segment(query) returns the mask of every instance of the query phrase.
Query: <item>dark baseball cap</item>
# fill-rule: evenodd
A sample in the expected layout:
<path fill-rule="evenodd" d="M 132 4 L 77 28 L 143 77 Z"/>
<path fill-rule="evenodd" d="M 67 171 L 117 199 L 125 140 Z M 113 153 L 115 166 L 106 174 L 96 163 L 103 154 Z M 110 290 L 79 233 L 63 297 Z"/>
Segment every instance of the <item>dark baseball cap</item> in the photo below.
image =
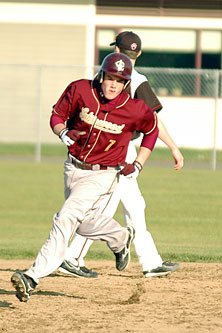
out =
<path fill-rule="evenodd" d="M 111 46 L 116 45 L 117 47 L 122 48 L 128 50 L 135 51 L 137 52 L 141 50 L 141 40 L 139 36 L 131 31 L 126 31 L 122 32 L 116 36 L 116 40 L 109 45 Z"/>

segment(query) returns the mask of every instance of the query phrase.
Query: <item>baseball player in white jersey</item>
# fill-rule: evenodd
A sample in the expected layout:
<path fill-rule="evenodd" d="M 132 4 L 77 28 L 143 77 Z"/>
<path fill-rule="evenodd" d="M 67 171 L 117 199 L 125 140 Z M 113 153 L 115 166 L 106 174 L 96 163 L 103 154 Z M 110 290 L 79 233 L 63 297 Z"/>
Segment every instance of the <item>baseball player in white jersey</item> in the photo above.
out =
<path fill-rule="evenodd" d="M 145 211 L 145 202 L 138 186 L 136 178 L 127 178 L 120 176 L 118 185 L 105 211 L 108 216 L 114 216 L 120 200 L 123 207 L 124 218 L 127 225 L 132 225 L 135 229 L 135 235 L 134 242 L 135 250 L 142 268 L 143 274 L 146 277 L 164 276 L 179 268 L 178 264 L 167 261 L 163 261 L 158 252 L 151 234 L 146 228 Z M 115 42 L 109 45 L 115 45 L 115 51 L 124 53 L 128 55 L 132 61 L 133 67 L 130 86 L 130 93 L 132 97 L 141 98 L 151 107 L 153 111 L 161 111 L 162 105 L 150 87 L 146 77 L 138 72 L 134 69 L 135 62 L 141 53 L 141 41 L 138 35 L 129 31 L 124 31 L 118 35 Z M 86 267 L 84 258 L 93 242 L 94 241 L 85 238 L 77 234 L 67 251 L 65 260 L 57 271 L 76 277 L 97 277 L 98 273 Z M 159 138 L 168 146 L 172 153 L 175 163 L 174 169 L 178 170 L 183 167 L 183 157 L 177 146 L 172 139 L 161 121 L 158 118 Z M 137 155 L 135 144 L 135 140 L 131 140 L 128 147 L 126 161 L 131 164 L 135 159 Z M 141 135 L 138 141 L 141 140 Z"/>
<path fill-rule="evenodd" d="M 54 216 L 53 225 L 48 238 L 40 250 L 33 265 L 25 272 L 17 271 L 11 276 L 11 281 L 16 291 L 16 297 L 22 302 L 27 302 L 31 294 L 41 279 L 55 271 L 63 262 L 69 242 L 76 233 L 93 240 L 104 240 L 115 256 L 117 270 L 121 271 L 126 268 L 130 260 L 130 246 L 134 236 L 134 230 L 132 226 L 124 228 L 115 220 L 103 213 L 118 182 L 119 175 L 130 177 L 138 175 L 153 149 L 158 136 L 158 127 L 156 114 L 152 112 L 151 108 L 141 100 L 131 99 L 125 89 L 130 82 L 132 69 L 132 64 L 128 56 L 121 53 L 111 53 L 105 57 L 97 75 L 93 80 L 78 80 L 70 83 L 54 106 L 50 120 L 50 124 L 53 131 L 68 147 L 68 155 L 64 167 L 65 201 L 58 213 Z M 127 147 L 134 131 L 142 132 L 144 136 L 136 160 L 131 163 L 125 163 Z"/>

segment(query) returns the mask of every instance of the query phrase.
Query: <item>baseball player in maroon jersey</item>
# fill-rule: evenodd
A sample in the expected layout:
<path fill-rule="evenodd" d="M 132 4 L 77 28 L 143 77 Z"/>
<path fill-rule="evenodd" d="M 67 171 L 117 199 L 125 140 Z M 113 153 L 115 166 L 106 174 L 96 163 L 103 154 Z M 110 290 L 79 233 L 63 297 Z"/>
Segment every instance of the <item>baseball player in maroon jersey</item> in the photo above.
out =
<path fill-rule="evenodd" d="M 75 81 L 68 85 L 53 109 L 50 122 L 53 131 L 68 147 L 68 157 L 64 164 L 65 196 L 66 200 L 58 213 L 54 216 L 53 225 L 48 238 L 38 254 L 34 263 L 25 273 L 18 271 L 12 275 L 11 281 L 16 291 L 16 297 L 23 302 L 27 302 L 31 294 L 41 279 L 55 271 L 63 262 L 69 242 L 76 232 L 85 237 L 94 240 L 104 240 L 115 256 L 117 269 L 122 272 L 130 262 L 130 246 L 134 236 L 134 231 L 133 227 L 122 228 L 119 223 L 103 213 L 110 199 L 118 181 L 119 174 L 127 177 L 138 174 L 142 169 L 143 165 L 150 155 L 155 144 L 158 134 L 157 117 L 147 105 L 141 100 L 133 100 L 125 90 L 131 79 L 132 65 L 130 59 L 122 53 L 111 53 L 104 59 L 97 76 L 92 80 L 81 80 Z M 134 131 L 142 132 L 144 136 L 137 157 L 133 163 L 126 163 L 125 161 L 128 145 Z"/>
<path fill-rule="evenodd" d="M 144 277 L 154 277 L 165 276 L 178 269 L 180 264 L 163 260 L 160 255 L 157 249 L 152 236 L 147 227 L 145 212 L 146 204 L 138 185 L 136 177 L 127 178 L 129 177 L 120 176 L 117 188 L 107 206 L 105 212 L 109 216 L 114 216 L 120 200 L 123 208 L 124 219 L 127 225 L 132 225 L 135 229 L 134 245 Z M 130 57 L 133 67 L 130 84 L 127 88 L 130 92 L 131 96 L 135 98 L 141 98 L 151 107 L 152 111 L 158 112 L 163 108 L 159 100 L 152 90 L 146 77 L 135 70 L 134 66 L 136 59 L 141 55 L 141 40 L 138 35 L 130 31 L 125 31 L 120 33 L 110 45 L 115 45 L 115 51 L 124 53 Z M 80 277 L 93 278 L 98 276 L 97 272 L 85 266 L 85 262 L 84 258 L 88 251 L 93 241 L 78 234 L 76 234 L 67 251 L 64 262 L 58 269 L 59 273 L 75 277 Z M 183 166 L 183 157 L 174 141 L 170 136 L 160 119 L 158 117 L 159 138 L 167 145 L 171 152 L 175 162 L 174 166 L 175 170 L 180 170 Z M 135 145 L 136 137 L 135 135 L 130 142 L 128 148 L 126 161 L 131 164 L 135 159 L 137 154 Z"/>

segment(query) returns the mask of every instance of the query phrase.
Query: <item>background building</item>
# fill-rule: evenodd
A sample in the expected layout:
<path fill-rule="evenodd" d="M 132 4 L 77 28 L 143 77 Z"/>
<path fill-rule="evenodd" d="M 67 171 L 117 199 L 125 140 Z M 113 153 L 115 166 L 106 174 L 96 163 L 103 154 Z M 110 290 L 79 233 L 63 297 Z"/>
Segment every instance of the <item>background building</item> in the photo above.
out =
<path fill-rule="evenodd" d="M 97 0 L 97 6 L 96 11 L 100 18 L 97 22 L 97 35 L 99 54 L 99 60 L 108 52 L 107 41 L 113 38 L 119 32 L 127 29 L 136 31 L 141 36 L 143 43 L 143 53 L 138 62 L 138 66 L 153 67 L 195 68 L 222 69 L 222 0 L 215 1 L 207 0 L 200 1 L 168 0 L 157 0 L 147 1 L 143 0 L 138 3 L 132 0 L 126 1 L 111 0 L 109 1 Z"/>
<path fill-rule="evenodd" d="M 54 143 L 59 142 L 49 129 L 48 120 L 53 105 L 69 82 L 83 77 L 91 78 L 104 56 L 113 50 L 109 45 L 121 30 L 132 30 L 140 35 L 143 45 L 143 52 L 137 63 L 137 68 L 147 76 L 153 88 L 164 106 L 161 116 L 173 137 L 181 147 L 186 147 L 217 150 L 222 148 L 222 40 L 222 0 L 213 1 L 209 0 L 199 1 L 164 0 L 140 1 L 139 4 L 131 0 L 124 1 L 80 0 L 61 1 L 57 0 L 13 1 L 0 2 L 0 75 L 1 113 L 0 143 L 26 142 L 37 143 L 38 148 L 43 143 Z M 5 124 L 10 126 L 10 130 Z"/>
<path fill-rule="evenodd" d="M 114 0 L 68 0 L 64 1 L 54 0 L 19 1 L 12 0 L 10 1 L 0 1 L 0 40 L 1 44 L 0 63 L 67 65 L 91 65 L 98 64 L 106 53 L 110 52 L 109 41 L 114 39 L 115 35 L 123 30 L 134 30 L 141 36 L 143 43 L 143 53 L 139 60 L 138 66 L 153 67 L 197 68 L 222 69 L 222 0 L 185 1 L 181 0 L 164 0 L 140 1 L 139 4 L 131 0 L 124 1 Z"/>

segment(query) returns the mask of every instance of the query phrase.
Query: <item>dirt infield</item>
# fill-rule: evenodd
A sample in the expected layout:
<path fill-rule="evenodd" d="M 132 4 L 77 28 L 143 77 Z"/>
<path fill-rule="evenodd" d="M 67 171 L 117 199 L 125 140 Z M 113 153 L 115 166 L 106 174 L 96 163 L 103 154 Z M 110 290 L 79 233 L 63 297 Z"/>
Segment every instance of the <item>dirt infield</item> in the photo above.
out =
<path fill-rule="evenodd" d="M 186 332 L 198 333 L 213 332 L 218 333 L 222 332 L 222 264 L 181 263 L 180 270 L 165 278 L 155 278 L 151 279 L 143 278 L 139 265 L 135 262 L 131 263 L 127 270 L 121 273 L 115 270 L 114 261 L 89 261 L 88 265 L 101 273 L 97 279 L 83 279 L 53 275 L 42 280 L 28 303 L 20 303 L 15 296 L 15 292 L 10 283 L 10 278 L 15 269 L 27 269 L 32 261 L 18 261 L 0 260 L 0 332 L 20 333 L 53 332 L 67 332 L 132 333 L 136 332 L 140 333 L 182 333 Z"/>

